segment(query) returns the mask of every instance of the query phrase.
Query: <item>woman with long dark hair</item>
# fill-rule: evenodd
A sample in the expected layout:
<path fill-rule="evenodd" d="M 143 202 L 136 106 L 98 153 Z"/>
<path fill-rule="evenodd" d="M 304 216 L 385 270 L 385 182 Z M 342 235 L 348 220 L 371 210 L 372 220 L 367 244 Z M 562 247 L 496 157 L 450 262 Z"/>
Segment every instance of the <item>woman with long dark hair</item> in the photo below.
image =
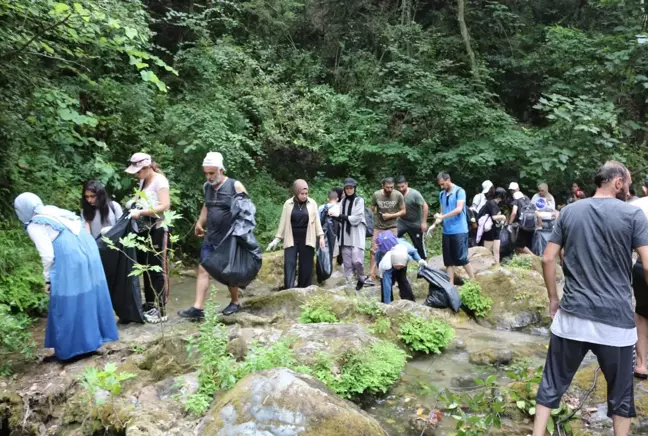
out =
<path fill-rule="evenodd" d="M 110 200 L 102 184 L 94 179 L 86 182 L 83 186 L 81 202 L 81 210 L 86 229 L 96 240 L 100 235 L 103 228 L 113 226 L 123 213 L 121 206 L 117 202 Z"/>

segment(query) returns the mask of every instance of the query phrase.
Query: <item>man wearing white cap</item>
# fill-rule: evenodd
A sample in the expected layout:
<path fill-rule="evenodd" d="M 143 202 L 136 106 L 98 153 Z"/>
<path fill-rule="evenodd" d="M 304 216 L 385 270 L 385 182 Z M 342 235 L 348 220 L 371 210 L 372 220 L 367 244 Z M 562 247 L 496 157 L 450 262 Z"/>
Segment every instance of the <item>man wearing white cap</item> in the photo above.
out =
<path fill-rule="evenodd" d="M 225 171 L 222 154 L 216 152 L 208 152 L 203 162 L 203 171 L 207 180 L 203 187 L 205 201 L 199 217 L 195 225 L 195 234 L 199 237 L 205 236 L 205 224 L 207 228 L 207 234 L 201 248 L 201 261 L 208 257 L 221 242 L 230 230 L 232 219 L 230 207 L 234 195 L 246 191 L 244 187 L 240 182 L 225 176 Z M 194 305 L 188 309 L 179 311 L 178 315 L 184 318 L 195 319 L 204 319 L 204 305 L 210 282 L 210 277 L 208 273 L 203 267 L 199 265 Z M 228 288 L 231 296 L 231 302 L 222 312 L 226 315 L 230 315 L 239 311 L 238 288 Z"/>
<path fill-rule="evenodd" d="M 511 182 L 508 189 L 512 196 L 513 200 L 509 224 L 519 223 L 522 210 L 531 203 L 531 200 L 521 192 L 517 182 Z M 521 229 L 518 232 L 516 240 L 516 249 L 519 254 L 534 254 L 531 249 L 533 240 L 534 232 Z"/>
<path fill-rule="evenodd" d="M 485 180 L 482 184 L 482 190 L 480 194 L 475 195 L 473 199 L 471 208 L 476 214 L 480 214 L 479 213 L 483 206 L 487 203 L 488 199 L 486 194 L 493 188 L 493 183 L 489 180 Z"/>

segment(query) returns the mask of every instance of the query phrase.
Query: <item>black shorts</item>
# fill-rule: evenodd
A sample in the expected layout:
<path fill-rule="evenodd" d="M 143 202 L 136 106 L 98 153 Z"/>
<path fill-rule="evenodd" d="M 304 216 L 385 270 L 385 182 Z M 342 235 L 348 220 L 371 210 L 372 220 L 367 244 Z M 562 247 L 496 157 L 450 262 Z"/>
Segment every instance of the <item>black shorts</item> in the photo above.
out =
<path fill-rule="evenodd" d="M 463 266 L 468 264 L 468 248 L 469 242 L 468 237 L 468 233 L 463 234 L 447 235 L 443 233 L 442 240 L 442 247 L 443 261 L 445 266 Z"/>
<path fill-rule="evenodd" d="M 496 226 L 494 226 L 488 231 L 483 233 L 482 238 L 483 241 L 489 241 L 487 242 L 498 240 L 500 239 L 501 228 Z"/>
<path fill-rule="evenodd" d="M 522 249 L 526 247 L 527 248 L 532 249 L 533 243 L 533 238 L 535 231 L 528 231 L 521 229 L 519 229 L 516 241 L 516 248 Z"/>
<path fill-rule="evenodd" d="M 632 271 L 632 285 L 636 302 L 635 313 L 645 318 L 648 318 L 648 285 L 646 282 L 642 263 L 638 260 Z"/>
<path fill-rule="evenodd" d="M 600 368 L 607 382 L 607 389 L 608 417 L 614 415 L 627 418 L 636 417 L 633 388 L 634 354 L 634 346 L 620 347 L 608 346 L 565 339 L 551 334 L 550 343 L 545 366 L 536 401 L 540 405 L 553 409 L 558 408 L 563 395 L 567 390 L 585 355 L 591 350 L 597 357 Z"/>

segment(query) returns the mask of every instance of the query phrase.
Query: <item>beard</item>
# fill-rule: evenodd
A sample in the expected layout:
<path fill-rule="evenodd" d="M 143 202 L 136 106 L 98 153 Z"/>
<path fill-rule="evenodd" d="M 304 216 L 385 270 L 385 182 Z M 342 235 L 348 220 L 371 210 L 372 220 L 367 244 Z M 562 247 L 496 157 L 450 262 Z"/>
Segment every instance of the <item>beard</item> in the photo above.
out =
<path fill-rule="evenodd" d="M 213 187 L 217 186 L 222 182 L 224 177 L 223 175 L 219 175 L 213 180 L 208 180 L 208 183 Z"/>
<path fill-rule="evenodd" d="M 617 192 L 615 197 L 620 200 L 625 202 L 627 199 L 628 191 L 624 190 L 626 189 L 621 189 L 621 190 Z"/>

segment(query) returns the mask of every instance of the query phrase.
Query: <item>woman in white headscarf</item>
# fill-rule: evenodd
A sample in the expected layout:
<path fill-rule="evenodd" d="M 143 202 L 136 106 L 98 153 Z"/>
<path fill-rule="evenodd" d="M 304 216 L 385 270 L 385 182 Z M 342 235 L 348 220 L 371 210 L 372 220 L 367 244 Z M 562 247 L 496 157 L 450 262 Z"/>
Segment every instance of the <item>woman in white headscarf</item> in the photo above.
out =
<path fill-rule="evenodd" d="M 107 284 L 96 242 L 86 230 L 78 216 L 72 212 L 53 206 L 44 206 L 39 197 L 31 193 L 23 193 L 16 198 L 14 204 L 16 213 L 36 247 L 41 257 L 45 282 L 45 292 L 50 295 L 49 308 L 45 342 L 45 348 L 54 348 L 56 357 L 61 360 L 65 360 L 95 351 L 105 342 L 118 340 L 118 333 Z"/>

